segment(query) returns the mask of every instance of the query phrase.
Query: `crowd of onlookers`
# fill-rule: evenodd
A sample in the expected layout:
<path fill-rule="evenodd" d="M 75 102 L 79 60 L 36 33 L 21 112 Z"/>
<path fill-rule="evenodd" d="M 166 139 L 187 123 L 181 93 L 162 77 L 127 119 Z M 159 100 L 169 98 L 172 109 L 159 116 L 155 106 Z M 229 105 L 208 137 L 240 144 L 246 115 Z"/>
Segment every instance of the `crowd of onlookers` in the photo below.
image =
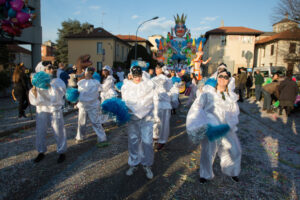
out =
<path fill-rule="evenodd" d="M 290 114 L 296 105 L 297 107 L 296 99 L 299 93 L 299 89 L 297 84 L 296 79 L 293 79 L 292 71 L 287 71 L 285 76 L 280 76 L 279 72 L 272 75 L 274 76 L 265 78 L 263 74 L 257 68 L 253 76 L 251 72 L 247 72 L 243 67 L 238 74 L 234 74 L 235 82 L 236 87 L 235 92 L 239 94 L 239 103 L 244 101 L 243 97 L 250 98 L 254 90 L 257 105 L 259 104 L 263 96 L 263 103 L 262 110 L 268 113 L 272 113 L 275 111 L 279 110 L 279 115 L 281 115 L 283 110 L 285 110 L 287 115 L 291 115 Z"/>

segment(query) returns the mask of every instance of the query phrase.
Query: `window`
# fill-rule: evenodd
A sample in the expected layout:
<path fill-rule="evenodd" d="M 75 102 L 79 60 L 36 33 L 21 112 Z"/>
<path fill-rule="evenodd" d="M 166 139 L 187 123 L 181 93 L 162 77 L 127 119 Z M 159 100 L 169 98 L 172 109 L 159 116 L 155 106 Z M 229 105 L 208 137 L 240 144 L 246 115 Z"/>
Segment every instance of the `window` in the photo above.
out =
<path fill-rule="evenodd" d="M 224 46 L 226 45 L 226 36 L 221 36 L 221 45 Z"/>
<path fill-rule="evenodd" d="M 103 71 L 102 70 L 102 62 L 97 62 L 97 72 Z"/>
<path fill-rule="evenodd" d="M 124 46 L 122 46 L 122 61 L 125 60 L 124 51 Z"/>
<path fill-rule="evenodd" d="M 97 42 L 97 54 L 103 54 L 102 43 L 103 42 Z"/>
<path fill-rule="evenodd" d="M 273 65 L 273 63 L 270 63 L 270 67 L 274 66 Z"/>
<path fill-rule="evenodd" d="M 265 57 L 265 46 L 263 49 L 263 57 Z"/>
<path fill-rule="evenodd" d="M 296 43 L 290 43 L 289 52 L 290 53 L 296 53 Z"/>
<path fill-rule="evenodd" d="M 242 57 L 246 56 L 245 55 L 245 51 L 242 51 Z"/>
<path fill-rule="evenodd" d="M 274 53 L 274 45 L 271 45 L 271 51 L 270 55 L 272 56 Z"/>

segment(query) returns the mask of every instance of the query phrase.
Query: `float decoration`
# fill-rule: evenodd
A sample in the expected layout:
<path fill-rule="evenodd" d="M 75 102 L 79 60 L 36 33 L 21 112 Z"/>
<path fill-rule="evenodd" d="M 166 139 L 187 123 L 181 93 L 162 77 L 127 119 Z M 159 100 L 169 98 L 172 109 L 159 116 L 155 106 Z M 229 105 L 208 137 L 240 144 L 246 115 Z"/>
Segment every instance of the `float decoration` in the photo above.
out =
<path fill-rule="evenodd" d="M 22 30 L 31 26 L 32 26 L 32 22 L 35 17 L 36 17 L 33 10 L 28 7 L 28 1 L 26 0 L 0 0 L 0 24 L 1 28 L 0 35 L 2 36 L 9 37 L 20 36 L 22 32 Z"/>
<path fill-rule="evenodd" d="M 201 37 L 197 38 L 192 38 L 190 32 L 187 28 L 185 24 L 187 17 L 187 15 L 182 14 L 180 17 L 177 13 L 176 18 L 174 15 L 175 27 L 171 28 L 171 32 L 168 32 L 167 37 L 160 40 L 156 39 L 158 49 L 157 54 L 152 56 L 158 61 L 167 65 L 175 65 L 180 63 L 185 64 L 189 66 L 194 58 L 196 58 L 196 53 L 198 46 L 196 44 L 205 43 L 206 39 Z M 180 69 L 176 69 L 176 71 L 180 71 Z"/>

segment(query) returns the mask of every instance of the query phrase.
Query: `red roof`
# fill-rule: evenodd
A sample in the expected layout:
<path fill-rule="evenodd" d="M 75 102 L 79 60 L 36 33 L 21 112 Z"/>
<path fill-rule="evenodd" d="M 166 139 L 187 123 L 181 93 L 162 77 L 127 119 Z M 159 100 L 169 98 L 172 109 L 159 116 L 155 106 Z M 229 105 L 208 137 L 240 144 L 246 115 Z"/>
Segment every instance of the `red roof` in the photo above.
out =
<path fill-rule="evenodd" d="M 31 55 L 31 51 L 28 50 L 15 44 L 8 44 L 7 47 L 8 51 L 18 53 L 22 53 L 26 54 Z"/>
<path fill-rule="evenodd" d="M 148 40 L 141 37 L 136 36 L 138 37 L 134 36 L 136 35 L 116 35 L 117 37 L 127 42 L 136 42 L 134 41 L 140 42 L 144 42 L 149 43 L 150 46 L 153 46 Z"/>
<path fill-rule="evenodd" d="M 298 28 L 294 28 L 292 29 L 278 33 L 272 36 L 256 41 L 256 44 L 261 44 L 271 42 L 277 40 L 300 40 L 300 29 Z"/>
<path fill-rule="evenodd" d="M 258 35 L 264 33 L 261 31 L 244 27 L 221 27 L 214 29 L 207 32 L 206 32 L 205 36 L 207 37 L 209 35 L 213 34 L 236 35 Z"/>

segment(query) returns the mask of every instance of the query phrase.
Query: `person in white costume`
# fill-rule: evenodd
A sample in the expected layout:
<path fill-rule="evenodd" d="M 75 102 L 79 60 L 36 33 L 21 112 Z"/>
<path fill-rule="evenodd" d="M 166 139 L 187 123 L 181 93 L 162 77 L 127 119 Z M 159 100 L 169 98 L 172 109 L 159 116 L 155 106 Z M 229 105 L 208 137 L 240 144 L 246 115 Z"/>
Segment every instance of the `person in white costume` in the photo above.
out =
<path fill-rule="evenodd" d="M 188 101 L 186 105 L 186 107 L 187 107 L 191 106 L 196 98 L 197 94 L 198 86 L 198 81 L 196 75 L 193 73 L 191 73 L 190 76 L 192 80 L 190 85 L 189 87 L 191 88 L 191 92 L 190 92 Z"/>
<path fill-rule="evenodd" d="M 121 68 L 122 67 L 118 67 L 118 72 L 117 70 L 116 74 L 118 77 L 120 82 L 122 82 L 124 79 L 124 73 Z"/>
<path fill-rule="evenodd" d="M 101 103 L 102 103 L 107 99 L 114 98 L 112 97 L 117 97 L 118 95 L 115 89 L 115 80 L 113 77 L 113 72 L 112 70 L 108 65 L 104 66 L 102 70 L 101 85 L 101 93 L 100 91 Z M 109 115 L 102 114 L 101 116 L 101 120 L 103 124 L 104 123 L 109 119 Z"/>
<path fill-rule="evenodd" d="M 173 82 L 172 80 L 173 85 L 170 91 L 171 93 L 171 105 L 172 107 L 171 114 L 176 114 L 176 110 L 178 107 L 180 103 L 179 102 L 179 83 L 177 82 Z M 171 68 L 170 72 L 171 76 L 171 81 L 173 77 L 177 78 L 174 68 Z"/>
<path fill-rule="evenodd" d="M 218 66 L 217 71 L 209 78 L 213 78 L 217 79 L 217 75 L 220 70 L 226 69 L 228 72 L 227 65 L 223 63 L 222 63 Z M 232 91 L 234 91 L 236 86 L 235 85 L 235 78 L 233 77 L 231 77 L 228 85 L 228 89 Z"/>
<path fill-rule="evenodd" d="M 102 87 L 98 80 L 92 78 L 94 72 L 94 68 L 88 67 L 85 71 L 85 79 L 80 80 L 78 83 L 79 101 L 77 104 L 79 110 L 78 115 L 78 126 L 76 138 L 77 143 L 78 142 L 84 139 L 85 129 L 86 131 L 87 115 L 90 120 L 93 128 L 98 138 L 98 142 L 103 142 L 107 140 L 105 132 L 101 124 L 101 121 L 99 113 L 100 106 L 100 102 L 98 98 Z"/>
<path fill-rule="evenodd" d="M 34 162 L 40 162 L 45 156 L 45 152 L 47 151 L 46 140 L 47 129 L 49 124 L 51 124 L 56 142 L 57 146 L 57 152 L 59 155 L 57 162 L 60 163 L 65 160 L 65 154 L 67 147 L 67 143 L 66 132 L 64 126 L 64 122 L 62 110 L 62 106 L 64 105 L 64 97 L 66 90 L 65 84 L 62 80 L 58 78 L 53 78 L 50 83 L 49 89 L 42 89 L 34 87 L 30 90 L 29 95 L 29 100 L 32 105 L 36 106 L 36 147 L 39 154 L 34 160 Z M 52 76 L 54 73 L 54 67 L 48 64 L 45 68 L 45 72 Z"/>
<path fill-rule="evenodd" d="M 154 83 L 155 87 L 154 104 L 154 120 L 153 135 L 153 139 L 158 140 L 158 143 L 156 149 L 159 150 L 163 148 L 165 144 L 168 140 L 170 129 L 170 119 L 172 106 L 171 105 L 171 93 L 170 91 L 173 85 L 172 80 L 165 75 L 167 72 L 166 68 L 161 66 L 162 65 L 158 64 L 155 69 L 156 69 L 156 76 L 151 79 Z"/>
<path fill-rule="evenodd" d="M 226 175 L 231 177 L 235 182 L 239 181 L 238 176 L 240 172 L 241 158 L 241 149 L 239 141 L 236 135 L 238 121 L 239 109 L 237 102 L 238 98 L 235 93 L 228 89 L 228 84 L 230 80 L 230 73 L 223 69 L 217 75 L 217 84 L 215 88 L 208 85 L 205 91 L 203 91 L 199 97 L 195 100 L 188 113 L 186 122 L 187 132 L 190 135 L 201 135 L 201 147 L 200 170 L 200 182 L 204 183 L 214 178 L 213 167 L 213 163 L 217 153 L 220 158 L 221 171 Z M 220 125 L 226 125 L 229 130 L 226 135 L 216 140 L 209 140 L 208 134 L 209 130 L 209 126 L 215 127 Z"/>
<path fill-rule="evenodd" d="M 132 115 L 131 120 L 128 125 L 128 148 L 129 154 L 128 163 L 130 167 L 126 172 L 126 175 L 131 176 L 136 171 L 139 164 L 143 165 L 143 167 L 146 173 L 146 177 L 150 179 L 154 178 L 151 169 L 154 159 L 153 140 L 152 136 L 153 132 L 153 112 L 154 84 L 150 79 L 150 75 L 141 75 L 147 73 L 142 71 L 141 67 L 137 66 L 131 67 L 132 80 L 125 79 L 123 85 L 121 89 L 122 98 L 125 102 L 129 110 Z"/>

